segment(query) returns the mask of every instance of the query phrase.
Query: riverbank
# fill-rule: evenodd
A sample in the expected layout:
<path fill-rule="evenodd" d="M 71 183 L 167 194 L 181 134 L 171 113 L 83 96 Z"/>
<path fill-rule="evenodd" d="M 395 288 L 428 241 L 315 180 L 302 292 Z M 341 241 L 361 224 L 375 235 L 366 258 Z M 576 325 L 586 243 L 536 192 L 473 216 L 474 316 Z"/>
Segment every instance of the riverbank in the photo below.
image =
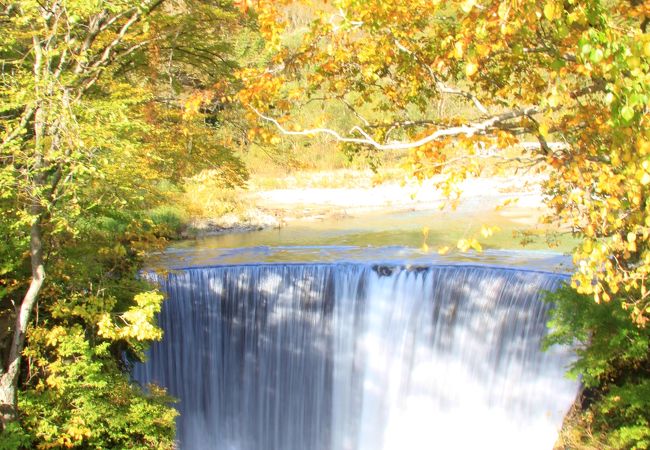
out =
<path fill-rule="evenodd" d="M 440 210 L 450 210 L 454 208 L 435 185 L 441 180 L 433 179 L 420 183 L 412 180 L 391 180 L 381 183 L 375 182 L 375 175 L 369 171 L 339 170 L 301 175 L 300 184 L 294 176 L 276 182 L 279 187 L 268 188 L 252 183 L 249 189 L 237 192 L 238 208 L 219 217 L 203 217 L 191 219 L 186 236 L 201 236 L 286 227 L 296 222 L 328 220 L 346 217 L 357 217 L 369 213 L 431 210 L 433 215 Z M 454 212 L 489 212 L 517 222 L 524 226 L 534 226 L 545 211 L 540 179 L 525 180 L 515 177 L 490 177 L 467 180 L 459 186 L 462 193 Z"/>
<path fill-rule="evenodd" d="M 191 219 L 186 233 L 188 237 L 286 227 L 298 222 L 330 220 L 347 217 L 358 217 L 369 213 L 431 210 L 434 215 L 436 211 L 454 209 L 450 202 L 436 186 L 440 179 L 433 179 L 422 182 L 407 179 L 378 182 L 375 174 L 369 171 L 347 170 L 301 173 L 300 178 L 290 177 L 274 180 L 274 186 L 250 183 L 249 189 L 237 192 L 238 206 L 235 210 L 217 217 L 200 217 Z M 516 177 L 491 177 L 466 180 L 459 187 L 462 193 L 454 212 L 489 212 L 527 226 L 535 225 L 545 210 L 540 179 L 529 179 L 525 181 Z"/>

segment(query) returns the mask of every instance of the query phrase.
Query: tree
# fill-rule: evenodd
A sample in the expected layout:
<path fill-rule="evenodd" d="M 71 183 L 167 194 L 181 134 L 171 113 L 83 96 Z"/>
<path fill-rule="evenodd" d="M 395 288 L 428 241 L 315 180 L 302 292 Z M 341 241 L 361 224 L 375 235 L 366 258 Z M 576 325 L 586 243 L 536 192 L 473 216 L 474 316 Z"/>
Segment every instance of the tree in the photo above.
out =
<path fill-rule="evenodd" d="M 215 145 L 204 138 L 192 139 L 213 129 L 206 117 L 216 112 L 203 110 L 201 117 L 186 117 L 182 105 L 192 94 L 215 86 L 218 80 L 225 86 L 235 65 L 227 56 L 234 50 L 228 39 L 245 24 L 228 2 L 183 1 L 174 3 L 162 1 L 50 1 L 0 2 L 0 71 L 0 203 L 3 212 L 0 224 L 5 239 L 0 244 L 0 300 L 2 304 L 0 319 L 11 332 L 0 336 L 3 342 L 0 365 L 0 412 L 2 429 L 15 418 L 22 357 L 35 307 L 40 298 L 47 300 L 41 310 L 66 326 L 71 340 L 76 339 L 76 326 L 83 325 L 81 334 L 95 344 L 85 351 L 80 343 L 80 355 L 111 368 L 104 346 L 137 349 L 148 340 L 160 338 L 154 327 L 142 335 L 100 335 L 96 302 L 105 287 L 91 288 L 100 279 L 104 283 L 132 273 L 145 243 L 155 241 L 159 235 L 140 212 L 164 201 L 164 192 L 158 188 L 161 179 L 177 181 L 207 167 L 229 167 L 230 179 L 239 180 L 244 174 L 240 163 L 223 146 L 218 153 Z M 93 252 L 102 263 L 84 271 L 64 258 L 77 248 Z M 117 304 L 115 297 L 104 298 L 100 312 L 113 315 L 134 306 L 143 314 L 144 307 L 131 294 L 129 304 Z M 66 356 L 54 351 L 31 349 L 31 356 L 39 360 L 37 367 L 51 372 L 54 367 L 45 368 L 46 353 L 51 362 Z M 60 315 L 60 304 L 80 302 L 96 315 Z M 125 323 L 154 326 L 154 314 L 136 315 L 139 321 Z M 45 292 L 47 271 L 56 275 Z M 158 132 L 155 126 L 165 123 L 165 133 Z"/>
<path fill-rule="evenodd" d="M 583 388 L 577 399 L 573 409 L 567 416 L 558 444 L 558 448 L 593 449 L 646 449 L 650 443 L 650 379 L 648 375 L 648 343 L 650 339 L 650 327 L 640 327 L 630 319 L 629 312 L 621 308 L 619 303 L 614 300 L 597 304 L 587 296 L 565 286 L 547 298 L 553 303 L 551 327 L 552 331 L 547 339 L 546 345 L 558 343 L 575 347 L 578 358 L 569 371 L 570 376 L 580 377 Z"/>
<path fill-rule="evenodd" d="M 261 1 L 257 6 L 270 51 L 276 56 L 268 67 L 241 71 L 246 87 L 239 96 L 249 108 L 250 120 L 257 122 L 260 136 L 269 136 L 265 126 L 286 135 L 325 135 L 355 151 L 408 151 L 411 171 L 416 177 L 441 176 L 440 188 L 456 202 L 460 193 L 459 182 L 482 171 L 485 162 L 507 163 L 516 169 L 542 173 L 549 214 L 545 219 L 567 228 L 580 242 L 573 252 L 575 268 L 569 289 L 563 289 L 549 298 L 554 302 L 550 343 L 578 344 L 578 358 L 570 373 L 581 376 L 586 388 L 567 424 L 563 439 L 572 448 L 648 448 L 650 421 L 648 321 L 650 317 L 650 128 L 649 124 L 650 94 L 650 2 L 637 0 L 544 0 L 474 0 L 448 1 L 338 0 L 329 5 L 325 1 L 298 45 L 287 41 L 281 4 Z M 348 111 L 349 131 L 328 126 L 327 116 L 307 121 L 298 113 L 303 104 L 315 102 L 344 104 Z M 481 248 L 476 240 L 459 241 L 460 249 Z"/>
<path fill-rule="evenodd" d="M 279 2 L 259 2 L 259 14 L 268 44 L 275 56 L 270 67 L 244 70 L 240 75 L 247 85 L 239 97 L 250 109 L 251 120 L 261 120 L 287 135 L 327 134 L 340 143 L 379 151 L 410 150 L 411 170 L 417 177 L 444 173 L 442 187 L 448 195 L 456 195 L 458 182 L 481 171 L 482 161 L 508 161 L 526 169 L 545 173 L 548 204 L 554 212 L 547 219 L 562 223 L 583 240 L 575 252 L 574 289 L 607 303 L 615 296 L 639 326 L 645 326 L 650 316 L 650 303 L 647 278 L 650 267 L 650 205 L 647 194 L 650 181 L 650 130 L 648 126 L 650 37 L 647 32 L 650 4 L 637 1 L 546 1 L 470 0 L 443 2 L 425 0 L 412 2 L 342 0 L 323 6 L 299 45 L 289 46 L 283 42 L 284 23 Z M 318 123 L 292 123 L 293 102 L 317 101 L 345 103 L 355 122 L 349 132 L 327 128 Z M 521 149 L 513 158 L 512 146 Z"/>

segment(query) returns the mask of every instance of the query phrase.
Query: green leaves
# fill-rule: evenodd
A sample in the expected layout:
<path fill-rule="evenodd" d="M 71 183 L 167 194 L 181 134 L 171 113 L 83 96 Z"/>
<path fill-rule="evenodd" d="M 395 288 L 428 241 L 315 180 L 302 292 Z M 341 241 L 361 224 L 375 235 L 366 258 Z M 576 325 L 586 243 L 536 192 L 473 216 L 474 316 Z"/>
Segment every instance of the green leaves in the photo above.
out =
<path fill-rule="evenodd" d="M 591 397 L 589 404 L 577 417 L 576 423 L 567 421 L 573 428 L 566 432 L 567 436 L 578 436 L 582 444 L 591 444 L 601 449 L 605 443 L 612 448 L 644 448 L 650 436 L 650 383 L 644 368 L 648 363 L 648 354 L 650 339 L 650 329 L 636 327 L 629 319 L 628 312 L 621 308 L 619 301 L 615 298 L 609 303 L 595 304 L 589 297 L 578 295 L 568 287 L 563 287 L 555 293 L 549 294 L 547 299 L 555 305 L 551 311 L 552 319 L 549 325 L 552 331 L 547 339 L 546 346 L 556 343 L 572 345 L 576 348 L 578 358 L 571 368 L 571 374 L 579 378 L 589 390 Z M 565 444 L 578 445 L 578 442 L 565 442 Z"/>
<path fill-rule="evenodd" d="M 604 54 L 603 50 L 599 48 L 595 48 L 597 49 L 592 49 L 589 54 L 589 59 L 592 63 L 596 64 L 603 60 Z"/>
<path fill-rule="evenodd" d="M 185 117 L 180 100 L 218 85 L 220 98 L 233 95 L 232 58 L 237 32 L 245 23 L 229 2 L 184 1 L 182 6 L 126 0 L 78 0 L 45 3 L 27 0 L 3 9 L 0 45 L 0 230 L 4 239 L 0 243 L 0 315 L 9 317 L 21 303 L 30 279 L 30 226 L 41 232 L 47 279 L 38 295 L 39 320 L 28 336 L 29 377 L 21 380 L 22 429 L 16 428 L 15 443 L 27 436 L 31 447 L 134 448 L 172 448 L 174 411 L 163 393 L 152 387 L 149 394 L 130 384 L 124 372 L 123 356 L 140 358 L 149 342 L 162 336 L 154 321 L 163 297 L 153 292 L 134 276 L 145 252 L 162 247 L 168 237 L 177 237 L 181 226 L 169 216 L 145 212 L 180 196 L 182 182 L 207 168 L 225 184 L 241 184 L 247 173 L 233 153 L 234 145 L 222 145 L 221 123 L 233 107 L 206 97 L 192 118 Z M 2 330 L 2 342 L 13 342 L 6 335 Z"/>
<path fill-rule="evenodd" d="M 628 105 L 626 105 L 622 107 L 620 112 L 621 116 L 626 122 L 630 122 L 634 117 L 635 113 L 633 108 Z"/>
<path fill-rule="evenodd" d="M 133 300 L 137 303 L 124 313 L 117 315 L 116 320 L 112 320 L 110 313 L 104 313 L 97 324 L 99 336 L 112 340 L 134 340 L 139 342 L 146 341 L 158 340 L 162 338 L 162 330 L 156 326 L 155 318 L 160 309 L 163 298 L 161 294 L 154 292 L 137 294 Z"/>
<path fill-rule="evenodd" d="M 32 440 L 45 447 L 88 448 L 153 448 L 174 449 L 174 420 L 177 412 L 169 406 L 171 400 L 162 389 L 151 387 L 147 393 L 131 383 L 127 375 L 122 372 L 111 355 L 108 343 L 92 344 L 79 324 L 68 327 L 36 328 L 31 333 L 32 343 L 27 353 L 32 359 L 35 370 L 44 371 L 48 376 L 22 393 L 20 403 L 24 425 Z"/>

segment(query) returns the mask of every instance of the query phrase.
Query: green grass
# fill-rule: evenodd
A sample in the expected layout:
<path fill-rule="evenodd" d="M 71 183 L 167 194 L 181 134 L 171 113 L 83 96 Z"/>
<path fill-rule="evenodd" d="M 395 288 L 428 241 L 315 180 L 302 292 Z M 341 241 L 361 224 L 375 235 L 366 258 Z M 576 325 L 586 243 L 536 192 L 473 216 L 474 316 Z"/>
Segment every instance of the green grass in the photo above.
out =
<path fill-rule="evenodd" d="M 188 215 L 187 211 L 178 206 L 165 205 L 149 210 L 146 214 L 147 216 L 157 228 L 161 228 L 171 235 L 179 235 L 185 226 L 188 220 Z"/>

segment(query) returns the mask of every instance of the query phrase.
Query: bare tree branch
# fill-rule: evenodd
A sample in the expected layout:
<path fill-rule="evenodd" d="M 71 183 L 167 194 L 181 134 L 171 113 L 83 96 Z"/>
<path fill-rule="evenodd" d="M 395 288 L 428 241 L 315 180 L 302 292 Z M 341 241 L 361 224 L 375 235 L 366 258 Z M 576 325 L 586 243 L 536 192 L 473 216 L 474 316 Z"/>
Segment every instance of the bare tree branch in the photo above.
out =
<path fill-rule="evenodd" d="M 525 168 L 533 167 L 545 161 L 544 157 L 539 158 L 525 157 L 515 157 L 505 156 L 488 150 L 488 153 L 480 154 L 464 155 L 441 161 L 428 164 L 424 167 L 418 169 L 413 172 L 415 174 L 444 167 L 448 167 L 454 164 L 470 160 L 473 161 L 478 159 L 485 160 L 491 160 L 496 161 L 497 164 L 508 164 L 514 162 L 516 162 Z"/>
<path fill-rule="evenodd" d="M 82 85 L 77 94 L 77 98 L 81 97 L 88 89 L 96 83 L 101 75 L 102 72 L 105 68 L 104 64 L 95 70 L 92 75 L 84 79 Z M 144 46 L 149 44 L 153 40 L 145 40 L 134 45 L 117 54 L 114 54 L 111 60 L 114 61 L 129 55 Z"/>
<path fill-rule="evenodd" d="M 105 21 L 108 16 L 108 11 L 103 10 L 89 21 L 89 29 L 86 38 L 81 46 L 77 55 L 78 60 L 74 70 L 75 75 L 83 72 L 84 67 L 82 63 L 84 54 L 89 50 L 100 32 L 109 26 L 115 21 L 132 10 L 130 9 L 114 16 L 106 22 Z"/>
<path fill-rule="evenodd" d="M 352 114 L 355 116 L 364 123 L 365 126 L 370 126 L 370 124 L 368 120 L 359 113 L 356 110 L 347 100 L 345 100 L 343 96 L 336 97 L 352 112 Z"/>
<path fill-rule="evenodd" d="M 28 106 L 23 113 L 20 121 L 18 125 L 3 139 L 2 144 L 2 148 L 8 144 L 19 136 L 22 131 L 26 129 L 27 125 L 32 118 L 36 110 L 35 106 Z"/>
<path fill-rule="evenodd" d="M 329 135 L 339 142 L 371 146 L 379 150 L 399 150 L 415 148 L 446 137 L 465 135 L 465 136 L 484 135 L 490 132 L 499 129 L 501 124 L 510 120 L 523 117 L 528 117 L 544 112 L 538 107 L 534 106 L 510 111 L 496 115 L 479 122 L 437 130 L 418 140 L 407 142 L 395 142 L 384 144 L 379 143 L 360 127 L 356 126 L 349 131 L 359 133 L 363 138 L 347 137 L 334 130 L 326 128 L 317 128 L 298 131 L 289 130 L 282 126 L 276 119 L 264 115 L 254 108 L 250 107 L 260 118 L 273 124 L 283 134 L 297 136 L 307 136 L 319 134 Z"/>
<path fill-rule="evenodd" d="M 391 32 L 389 32 L 392 37 L 394 42 L 398 49 L 408 54 L 414 58 L 418 64 L 424 68 L 429 74 L 432 79 L 435 83 L 437 89 L 440 93 L 461 96 L 473 102 L 475 106 L 482 114 L 486 115 L 490 114 L 486 107 L 482 104 L 474 94 L 454 87 L 449 86 L 443 82 L 440 78 L 427 63 L 420 58 L 418 54 L 414 52 L 401 43 Z"/>
<path fill-rule="evenodd" d="M 99 58 L 92 64 L 91 64 L 90 68 L 98 68 L 105 65 L 112 60 L 113 49 L 114 50 L 116 46 L 120 44 L 124 38 L 130 27 L 139 20 L 141 16 L 141 11 L 135 10 L 134 12 L 124 25 L 120 29 L 117 35 L 106 47 Z"/>

